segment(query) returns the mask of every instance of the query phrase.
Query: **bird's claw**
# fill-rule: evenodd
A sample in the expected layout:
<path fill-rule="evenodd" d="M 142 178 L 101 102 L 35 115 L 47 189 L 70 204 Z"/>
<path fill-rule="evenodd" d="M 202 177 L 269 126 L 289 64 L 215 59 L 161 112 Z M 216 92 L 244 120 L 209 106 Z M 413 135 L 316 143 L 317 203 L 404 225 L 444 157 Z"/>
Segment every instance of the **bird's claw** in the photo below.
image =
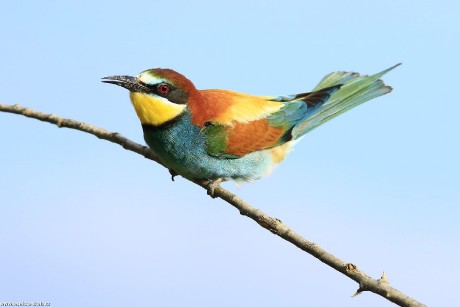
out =
<path fill-rule="evenodd" d="M 171 180 L 174 181 L 175 181 L 174 178 L 179 175 L 177 174 L 179 173 L 177 173 L 172 169 L 168 169 L 171 176 Z"/>
<path fill-rule="evenodd" d="M 223 182 L 223 178 L 219 178 L 215 180 L 210 180 L 207 185 L 207 194 L 213 198 L 214 198 L 218 197 L 215 195 L 215 190 L 221 186 L 219 185 Z"/>

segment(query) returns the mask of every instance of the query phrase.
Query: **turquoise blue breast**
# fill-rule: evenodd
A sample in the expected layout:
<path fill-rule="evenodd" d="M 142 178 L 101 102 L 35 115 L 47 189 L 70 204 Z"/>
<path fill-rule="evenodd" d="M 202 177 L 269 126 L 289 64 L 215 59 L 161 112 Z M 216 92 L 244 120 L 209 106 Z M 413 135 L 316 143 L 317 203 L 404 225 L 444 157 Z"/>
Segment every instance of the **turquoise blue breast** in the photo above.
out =
<path fill-rule="evenodd" d="M 165 166 L 175 171 L 179 174 L 190 179 L 215 179 L 220 178 L 233 179 L 252 180 L 259 179 L 272 166 L 272 159 L 270 154 L 266 151 L 257 151 L 236 159 L 228 159 L 211 156 L 206 152 L 206 140 L 199 127 L 192 125 L 188 110 L 172 122 L 159 127 L 147 126 L 143 125 L 144 133 L 144 139 L 149 146 L 155 153 Z"/>

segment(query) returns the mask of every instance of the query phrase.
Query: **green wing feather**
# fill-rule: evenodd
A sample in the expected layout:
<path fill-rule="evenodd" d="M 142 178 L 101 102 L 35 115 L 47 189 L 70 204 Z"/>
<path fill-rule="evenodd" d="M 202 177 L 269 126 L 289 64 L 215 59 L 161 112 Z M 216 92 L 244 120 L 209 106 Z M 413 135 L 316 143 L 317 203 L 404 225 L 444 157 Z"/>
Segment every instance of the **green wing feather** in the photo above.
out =
<path fill-rule="evenodd" d="M 351 72 L 335 72 L 325 76 L 315 88 L 314 91 L 327 87 L 339 84 L 343 84 L 339 91 L 335 92 L 328 101 L 314 111 L 303 121 L 296 126 L 293 130 L 293 135 L 297 138 L 309 132 L 329 120 L 367 101 L 390 92 L 392 88 L 384 84 L 380 78 L 386 73 L 400 65 L 398 64 L 381 72 L 370 76 L 361 76 L 360 74 Z"/>

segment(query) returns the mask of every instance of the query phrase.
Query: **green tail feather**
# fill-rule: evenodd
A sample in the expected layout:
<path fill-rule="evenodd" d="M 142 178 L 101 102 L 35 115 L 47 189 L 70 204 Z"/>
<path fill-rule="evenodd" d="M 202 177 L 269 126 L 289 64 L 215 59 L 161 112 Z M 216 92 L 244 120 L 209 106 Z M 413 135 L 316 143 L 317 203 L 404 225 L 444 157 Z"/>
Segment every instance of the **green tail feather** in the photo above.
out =
<path fill-rule="evenodd" d="M 314 89 L 316 91 L 326 87 L 329 87 L 334 85 L 343 84 L 343 86 L 329 98 L 327 102 L 322 105 L 318 108 L 313 110 L 309 117 L 304 121 L 297 125 L 292 131 L 292 135 L 297 138 L 309 132 L 329 120 L 367 101 L 377 97 L 391 92 L 392 88 L 386 85 L 379 78 L 401 64 L 398 64 L 381 72 L 370 76 L 362 76 L 357 73 L 349 72 L 334 72 L 324 77 Z"/>

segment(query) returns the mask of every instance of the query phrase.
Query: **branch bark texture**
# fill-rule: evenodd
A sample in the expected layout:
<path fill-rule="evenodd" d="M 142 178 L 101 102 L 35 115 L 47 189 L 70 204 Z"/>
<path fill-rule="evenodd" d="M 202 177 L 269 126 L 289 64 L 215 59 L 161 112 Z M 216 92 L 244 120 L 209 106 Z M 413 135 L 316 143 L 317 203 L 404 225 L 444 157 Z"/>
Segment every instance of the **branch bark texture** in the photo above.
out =
<path fill-rule="evenodd" d="M 343 261 L 325 250 L 318 245 L 305 239 L 278 219 L 269 216 L 260 210 L 251 206 L 236 195 L 219 186 L 213 190 L 213 197 L 218 197 L 222 199 L 239 210 L 240 214 L 249 217 L 261 226 L 313 256 L 324 263 L 352 279 L 358 283 L 359 287 L 354 296 L 366 291 L 375 293 L 400 306 L 425 306 L 425 305 L 408 296 L 395 288 L 391 287 L 384 272 L 380 279 L 374 279 L 363 272 L 354 264 Z M 139 154 L 149 159 L 161 164 L 152 151 L 146 146 L 141 145 L 130 140 L 118 133 L 109 131 L 81 122 L 71 119 L 64 118 L 51 114 L 47 114 L 17 105 L 10 105 L 0 104 L 0 111 L 17 114 L 47 122 L 62 127 L 79 130 L 94 135 L 99 138 L 115 143 L 121 146 L 125 149 Z M 201 186 L 210 192 L 210 187 L 206 181 L 197 181 L 193 183 Z"/>

